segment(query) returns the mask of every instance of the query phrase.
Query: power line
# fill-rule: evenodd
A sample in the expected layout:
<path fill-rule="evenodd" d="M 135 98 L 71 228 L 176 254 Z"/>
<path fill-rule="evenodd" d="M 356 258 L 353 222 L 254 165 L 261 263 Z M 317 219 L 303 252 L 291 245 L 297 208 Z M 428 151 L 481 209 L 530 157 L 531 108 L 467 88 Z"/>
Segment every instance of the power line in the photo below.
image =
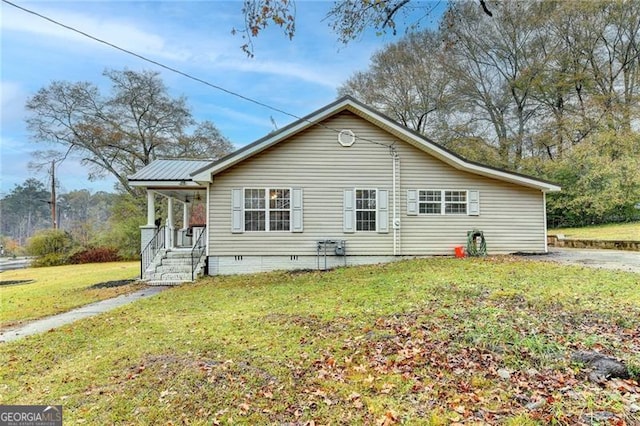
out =
<path fill-rule="evenodd" d="M 173 67 L 164 64 L 114 44 L 110 42 L 87 33 L 74 27 L 62 23 L 42 14 L 16 4 L 8 0 L 2 0 L 2 2 L 61 27 L 81 35 L 97 42 L 103 44 L 169 71 L 228 94 L 254 104 L 288 116 L 300 121 L 305 121 L 310 124 L 319 126 L 337 133 L 342 132 L 320 123 L 315 123 L 309 120 L 262 102 L 209 82 L 201 78 L 197 77 Z M 389 148 L 390 145 L 359 136 L 358 139 Z"/>
<path fill-rule="evenodd" d="M 187 73 L 154 60 L 99 38 L 53 19 L 39 13 L 6 0 L 1 1 L 23 11 L 33 15 L 93 40 L 138 58 L 142 60 L 153 64 L 162 68 L 221 91 L 244 100 L 272 110 L 300 120 L 300 117 L 264 103 L 245 96 L 209 82 L 200 78 L 191 75 Z"/>

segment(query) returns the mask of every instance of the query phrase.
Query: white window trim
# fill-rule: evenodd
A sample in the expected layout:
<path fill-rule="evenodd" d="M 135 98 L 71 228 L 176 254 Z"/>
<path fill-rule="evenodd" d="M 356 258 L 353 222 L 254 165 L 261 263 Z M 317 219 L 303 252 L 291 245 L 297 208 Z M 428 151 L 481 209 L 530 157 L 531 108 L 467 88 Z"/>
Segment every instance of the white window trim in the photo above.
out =
<path fill-rule="evenodd" d="M 281 186 L 270 186 L 258 187 L 242 187 L 242 220 L 245 225 L 245 211 L 263 211 L 256 209 L 247 209 L 245 202 L 245 190 L 263 190 L 265 199 L 265 230 L 248 230 L 245 228 L 244 232 L 274 232 L 279 233 L 292 232 L 293 226 L 292 222 L 293 214 L 292 202 L 293 188 Z M 270 230 L 270 215 L 269 198 L 269 194 L 271 190 L 289 190 L 289 209 L 272 209 L 275 211 L 289 211 L 289 229 L 283 230 Z"/>
<path fill-rule="evenodd" d="M 431 189 L 418 189 L 416 203 L 417 201 L 417 214 L 420 216 L 470 216 L 469 200 L 470 198 L 469 194 L 470 190 L 458 189 L 438 189 L 435 188 Z M 446 192 L 465 192 L 465 213 L 446 213 Z M 421 204 L 425 204 L 429 202 L 420 201 L 420 192 L 428 192 L 426 191 L 436 192 L 440 192 L 440 213 L 422 213 L 420 208 Z M 461 203 L 454 203 L 457 204 L 463 204 Z"/>
<path fill-rule="evenodd" d="M 469 197 L 468 190 L 456 190 L 448 189 L 442 191 L 442 205 L 441 209 L 443 215 L 456 216 L 468 216 L 469 210 Z M 464 204 L 465 208 L 465 213 L 446 213 L 446 207 L 447 203 L 446 198 L 446 193 L 448 192 L 465 193 L 465 200 Z M 450 202 L 450 204 L 461 205 L 464 203 L 458 202 Z"/>
<path fill-rule="evenodd" d="M 367 188 L 356 187 L 354 190 L 354 232 L 362 232 L 371 233 L 378 232 L 379 223 L 378 222 L 379 197 L 378 192 L 378 188 Z M 375 198 L 376 208 L 372 210 L 370 209 L 357 209 L 357 191 L 375 191 Z M 376 222 L 374 230 L 358 230 L 358 223 L 357 214 L 359 210 L 362 211 L 373 212 Z"/>
<path fill-rule="evenodd" d="M 444 214 L 444 190 L 434 189 L 422 189 L 417 191 L 417 209 L 418 215 L 429 216 L 438 216 Z M 427 213 L 429 212 L 423 213 L 421 211 L 421 204 L 436 204 L 436 202 L 421 201 L 420 196 L 421 198 L 421 192 L 440 192 L 440 213 Z"/>
<path fill-rule="evenodd" d="M 347 234 L 351 234 L 359 232 L 366 233 L 372 233 L 385 234 L 389 233 L 389 216 L 390 212 L 389 207 L 389 189 L 377 188 L 351 187 L 353 188 L 345 188 L 343 194 L 343 233 Z M 356 209 L 356 195 L 357 191 L 374 191 L 375 195 L 376 208 L 374 210 L 366 209 Z M 367 230 L 357 230 L 357 211 L 372 211 L 375 215 L 375 229 Z"/>

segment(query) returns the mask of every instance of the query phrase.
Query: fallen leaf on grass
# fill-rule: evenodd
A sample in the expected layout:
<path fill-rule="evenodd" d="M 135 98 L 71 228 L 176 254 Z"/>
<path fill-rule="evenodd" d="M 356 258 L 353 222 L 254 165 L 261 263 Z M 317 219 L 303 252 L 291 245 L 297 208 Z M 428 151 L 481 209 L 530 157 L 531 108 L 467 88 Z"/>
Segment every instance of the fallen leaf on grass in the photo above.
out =
<path fill-rule="evenodd" d="M 380 426 L 386 426 L 391 425 L 397 423 L 398 418 L 396 413 L 390 410 L 385 413 L 385 414 L 382 418 L 378 420 L 377 425 Z"/>
<path fill-rule="evenodd" d="M 396 386 L 392 384 L 384 383 L 386 384 L 383 384 L 382 388 L 380 391 L 380 393 L 385 394 L 389 394 Z"/>

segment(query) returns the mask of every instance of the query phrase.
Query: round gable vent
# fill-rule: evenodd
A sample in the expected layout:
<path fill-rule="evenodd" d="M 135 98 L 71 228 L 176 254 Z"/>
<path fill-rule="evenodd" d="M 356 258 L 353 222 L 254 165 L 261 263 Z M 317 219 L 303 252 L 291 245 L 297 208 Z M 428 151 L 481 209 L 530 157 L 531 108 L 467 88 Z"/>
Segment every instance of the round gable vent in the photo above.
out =
<path fill-rule="evenodd" d="M 356 137 L 353 131 L 348 129 L 347 129 L 340 131 L 338 135 L 338 142 L 344 147 L 349 147 L 353 145 L 355 143 Z"/>

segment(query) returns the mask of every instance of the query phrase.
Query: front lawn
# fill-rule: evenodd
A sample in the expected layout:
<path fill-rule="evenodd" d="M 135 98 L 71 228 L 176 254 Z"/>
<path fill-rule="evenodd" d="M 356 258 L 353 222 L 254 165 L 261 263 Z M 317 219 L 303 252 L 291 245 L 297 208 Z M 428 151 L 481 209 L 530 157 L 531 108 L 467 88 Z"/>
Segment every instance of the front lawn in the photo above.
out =
<path fill-rule="evenodd" d="M 0 329 L 16 325 L 22 322 L 40 318 L 62 312 L 97 301 L 106 299 L 141 288 L 141 284 L 133 283 L 113 287 L 91 288 L 96 284 L 111 281 L 134 279 L 140 275 L 140 262 L 114 262 L 107 263 L 57 266 L 53 267 L 31 268 L 12 270 L 0 273 Z"/>
<path fill-rule="evenodd" d="M 640 369 L 640 275 L 572 267 L 506 257 L 479 259 L 425 259 L 375 266 L 343 268 L 328 272 L 277 273 L 207 278 L 54 331 L 0 346 L 3 367 L 0 383 L 0 404 L 63 404 L 65 423 L 108 424 L 419 424 L 535 425 L 552 424 L 639 424 L 640 388 L 635 380 L 612 380 L 601 385 L 588 382 L 587 373 L 568 360 L 575 350 L 596 350 L 624 359 L 635 375 Z"/>
<path fill-rule="evenodd" d="M 615 240 L 621 240 L 640 241 L 640 222 L 631 222 L 633 223 L 614 224 L 610 224 L 576 228 L 549 229 L 549 234 L 564 234 L 567 238 L 584 239 Z"/>

